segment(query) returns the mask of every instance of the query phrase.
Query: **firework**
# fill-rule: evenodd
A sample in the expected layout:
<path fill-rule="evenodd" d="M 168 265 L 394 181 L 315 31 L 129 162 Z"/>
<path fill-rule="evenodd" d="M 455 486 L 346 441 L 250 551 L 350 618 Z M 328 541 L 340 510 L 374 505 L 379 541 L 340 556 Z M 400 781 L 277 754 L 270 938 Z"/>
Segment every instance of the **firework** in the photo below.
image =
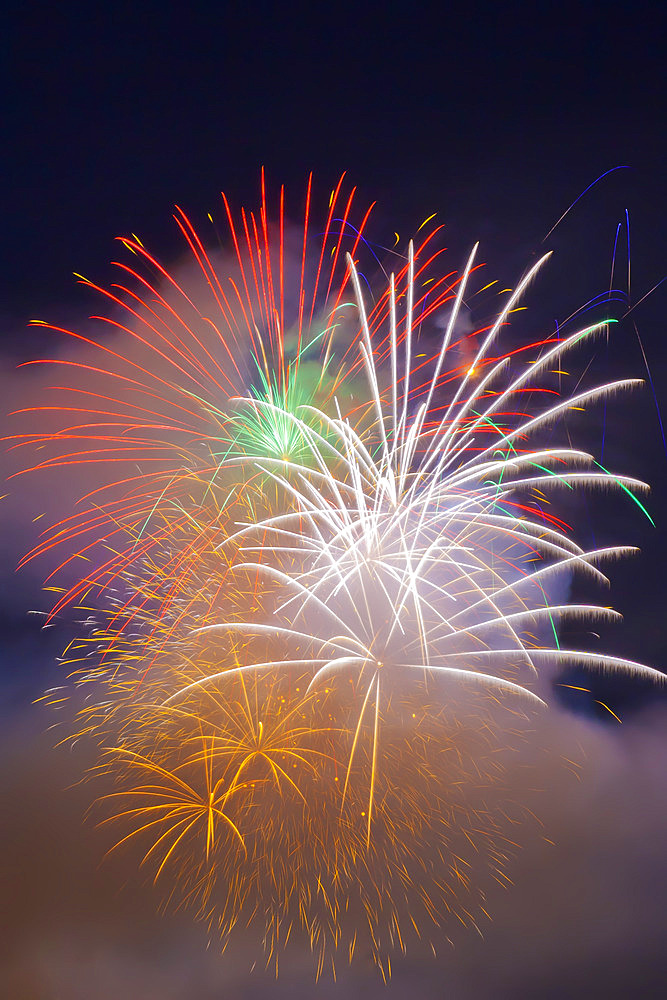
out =
<path fill-rule="evenodd" d="M 505 791 L 510 758 L 546 710 L 553 670 L 570 664 L 658 679 L 659 672 L 630 660 L 560 645 L 558 624 L 569 618 L 610 620 L 618 616 L 608 607 L 552 599 L 576 571 L 607 585 L 600 563 L 631 551 L 625 547 L 584 550 L 549 506 L 559 488 L 617 487 L 636 501 L 646 484 L 610 472 L 572 444 L 544 444 L 544 428 L 563 426 L 569 413 L 637 384 L 631 379 L 560 393 L 562 360 L 608 329 L 608 322 L 501 352 L 502 332 L 546 256 L 507 294 L 493 323 L 462 338 L 458 332 L 461 309 L 471 297 L 477 247 L 461 273 L 441 274 L 435 229 L 405 256 L 375 300 L 363 292 L 359 258 L 368 212 L 354 229 L 340 179 L 313 252 L 309 246 L 310 184 L 297 266 L 286 254 L 283 191 L 275 228 L 269 224 L 264 183 L 259 215 L 242 213 L 238 228 L 225 199 L 233 258 L 225 280 L 184 212 L 176 217 L 195 261 L 200 287 L 190 290 L 167 274 L 136 238 L 123 243 L 160 277 L 151 281 L 121 264 L 133 282 L 103 293 L 114 305 L 113 327 L 131 346 L 125 351 L 72 334 L 106 362 L 64 362 L 82 381 L 64 386 L 76 422 L 20 442 L 52 449 L 35 469 L 90 463 L 103 473 L 79 513 L 51 527 L 27 559 L 64 546 L 66 554 L 53 579 L 85 557 L 93 567 L 63 588 L 52 614 L 84 599 L 91 608 L 88 634 L 66 653 L 83 696 L 76 731 L 99 741 L 101 769 L 116 785 L 101 801 L 119 835 L 118 850 L 135 840 L 170 902 L 190 905 L 227 942 L 236 929 L 258 924 L 271 960 L 291 938 L 305 937 L 315 954 L 318 974 L 338 956 L 369 952 L 386 978 L 393 953 L 420 939 L 436 947 L 452 920 L 478 926 L 489 877 L 501 881 L 517 843 L 513 829 L 523 811 Z M 428 348 L 429 319 L 448 312 L 440 344 Z M 107 480 L 108 463 L 119 463 L 124 472 Z"/>
<path fill-rule="evenodd" d="M 411 250 L 404 327 L 399 333 L 393 280 L 391 285 L 390 376 L 386 391 L 380 389 L 377 361 L 354 264 L 350 261 L 362 320 L 361 351 L 368 378 L 374 416 L 366 432 L 359 434 L 346 418 L 320 419 L 330 432 L 326 440 L 295 415 L 292 419 L 311 446 L 316 473 L 296 470 L 297 484 L 263 466 L 297 508 L 243 527 L 230 540 L 274 533 L 268 551 L 279 560 L 297 547 L 301 565 L 289 574 L 266 559 L 238 567 L 284 585 L 292 593 L 279 610 L 287 612 L 285 622 L 229 621 L 203 627 L 200 631 L 280 634 L 306 646 L 313 669 L 309 690 L 342 673 L 353 672 L 362 697 L 352 745 L 350 768 L 366 711 L 373 715 L 373 751 L 366 825 L 370 843 L 382 699 L 405 674 L 435 674 L 460 684 L 473 684 L 545 704 L 531 689 L 545 664 L 576 664 L 658 678 L 658 672 L 629 660 L 558 646 L 553 622 L 564 616 L 614 618 L 614 611 L 600 606 L 549 603 L 549 579 L 577 569 L 608 583 L 596 564 L 630 551 L 620 546 L 585 552 L 563 532 L 546 524 L 538 506 L 518 503 L 517 495 L 568 485 L 616 484 L 627 491 L 647 489 L 644 483 L 601 470 L 589 454 L 570 448 L 530 448 L 530 437 L 565 411 L 635 384 L 629 379 L 587 390 L 507 426 L 503 408 L 541 373 L 601 326 L 579 331 L 543 352 L 540 358 L 500 390 L 496 389 L 506 361 L 489 360 L 488 352 L 510 311 L 542 261 L 523 279 L 481 344 L 470 369 L 462 377 L 441 419 L 431 422 L 431 408 L 474 256 L 468 262 L 430 382 L 420 388 L 415 412 L 410 415 L 413 261 Z M 280 660 L 235 667 L 238 672 L 276 669 Z M 555 645 L 546 645 L 534 634 L 550 623 Z M 401 388 L 398 376 L 398 340 L 405 346 Z M 204 686 L 219 675 L 195 680 L 184 691 Z M 482 372 L 477 386 L 469 385 L 474 370 Z M 492 443 L 479 437 L 491 427 Z"/>

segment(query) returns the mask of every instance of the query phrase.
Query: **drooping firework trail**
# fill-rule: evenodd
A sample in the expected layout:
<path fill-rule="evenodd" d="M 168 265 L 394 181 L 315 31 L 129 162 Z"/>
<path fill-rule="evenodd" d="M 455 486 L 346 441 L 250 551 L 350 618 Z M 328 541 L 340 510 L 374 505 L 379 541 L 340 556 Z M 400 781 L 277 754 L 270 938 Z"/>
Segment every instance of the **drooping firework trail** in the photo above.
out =
<path fill-rule="evenodd" d="M 20 412 L 35 425 L 14 442 L 37 456 L 25 471 L 48 477 L 63 471 L 86 484 L 70 515 L 49 525 L 25 560 L 56 556 L 46 584 L 56 592 L 51 618 L 85 607 L 87 628 L 65 651 L 71 679 L 48 697 L 59 704 L 69 689 L 75 694 L 72 733 L 99 746 L 99 770 L 112 785 L 97 803 L 120 851 L 140 844 L 140 863 L 164 889 L 165 901 L 190 906 L 224 942 L 255 927 L 272 963 L 291 938 L 308 941 L 318 972 L 362 950 L 388 978 L 393 953 L 425 943 L 435 951 L 453 922 L 479 927 L 490 879 L 506 884 L 521 818 L 529 811 L 511 790 L 509 760 L 546 717 L 554 672 L 569 665 L 660 679 L 653 668 L 597 651 L 563 648 L 560 622 L 619 618 L 609 607 L 569 602 L 563 596 L 574 573 L 606 586 L 602 564 L 631 550 L 622 546 L 585 550 L 557 514 L 559 490 L 617 488 L 640 506 L 645 483 L 607 471 L 564 433 L 568 415 L 636 385 L 629 379 L 568 390 L 562 364 L 609 330 L 609 321 L 519 345 L 507 343 L 511 317 L 549 256 L 539 259 L 512 290 L 504 290 L 493 321 L 462 335 L 462 309 L 496 283 L 483 281 L 475 247 L 461 272 L 446 269 L 439 226 L 421 229 L 378 288 L 367 232 L 370 209 L 358 213 L 341 176 L 322 214 L 314 210 L 309 178 L 301 229 L 287 225 L 284 189 L 271 213 L 262 174 L 260 211 L 234 213 L 223 194 L 228 235 L 218 249 L 209 249 L 182 209 L 175 215 L 189 258 L 172 274 L 135 237 L 120 241 L 137 264 L 117 263 L 119 279 L 107 289 L 82 279 L 108 306 L 86 335 L 50 326 L 78 349 L 44 362 L 56 381 L 47 400 Z"/>

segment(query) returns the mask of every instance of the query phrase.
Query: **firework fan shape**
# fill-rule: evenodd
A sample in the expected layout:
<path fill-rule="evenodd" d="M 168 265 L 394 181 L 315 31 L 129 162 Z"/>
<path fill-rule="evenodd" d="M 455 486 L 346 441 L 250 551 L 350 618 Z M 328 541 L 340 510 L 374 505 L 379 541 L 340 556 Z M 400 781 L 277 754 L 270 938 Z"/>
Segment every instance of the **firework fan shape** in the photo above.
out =
<path fill-rule="evenodd" d="M 375 299 L 365 275 L 367 210 L 356 227 L 351 220 L 354 191 L 344 197 L 342 177 L 331 194 L 321 230 L 312 223 L 309 179 L 302 233 L 287 229 L 281 189 L 276 225 L 270 224 L 263 175 L 260 211 L 235 218 L 224 199 L 232 255 L 209 252 L 183 211 L 175 216 L 192 255 L 182 280 L 168 274 L 137 238 L 122 241 L 150 274 L 119 264 L 124 280 L 108 291 L 88 283 L 112 303 L 113 340 L 60 331 L 82 343 L 86 356 L 42 362 L 68 371 L 69 381 L 55 389 L 66 401 L 24 411 L 59 423 L 56 431 L 23 433 L 16 444 L 49 451 L 30 471 L 91 466 L 98 478 L 69 517 L 50 526 L 27 558 L 64 551 L 47 582 L 57 591 L 52 616 L 73 605 L 89 609 L 86 632 L 65 653 L 79 694 L 75 735 L 85 734 L 99 745 L 98 769 L 114 786 L 99 802 L 120 851 L 135 843 L 168 902 L 190 906 L 224 941 L 257 926 L 270 962 L 291 940 L 306 939 L 315 955 L 317 974 L 343 956 L 370 955 L 386 979 L 394 952 L 439 944 L 456 922 L 479 928 L 490 878 L 504 884 L 528 805 L 511 793 L 511 758 L 541 727 L 555 670 L 571 665 L 660 679 L 658 671 L 626 659 L 561 646 L 560 621 L 618 618 L 610 608 L 555 600 L 576 572 L 607 585 L 600 565 L 629 551 L 625 546 L 585 551 L 551 509 L 561 488 L 618 488 L 637 501 L 646 484 L 608 471 L 572 444 L 544 446 L 545 429 L 562 426 L 569 413 L 637 384 L 631 379 L 562 393 L 562 360 L 608 329 L 607 322 L 503 352 L 500 344 L 512 313 L 547 257 L 540 259 L 506 297 L 492 324 L 461 337 L 459 320 L 478 268 L 475 247 L 462 272 L 442 272 L 435 227 L 407 251 Z M 435 350 L 427 332 L 429 317 L 446 317 Z"/>

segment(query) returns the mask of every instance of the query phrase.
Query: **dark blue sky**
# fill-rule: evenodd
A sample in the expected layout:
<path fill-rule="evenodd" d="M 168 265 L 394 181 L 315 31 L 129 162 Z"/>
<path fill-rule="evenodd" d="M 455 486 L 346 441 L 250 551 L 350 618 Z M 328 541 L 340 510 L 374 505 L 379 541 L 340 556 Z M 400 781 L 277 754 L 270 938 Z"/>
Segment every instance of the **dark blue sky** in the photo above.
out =
<path fill-rule="evenodd" d="M 632 209 L 638 277 L 650 281 L 656 272 L 652 260 L 666 249 L 659 218 L 664 208 L 664 95 L 660 5 L 484 3 L 400 6 L 396 4 L 154 3 L 11 5 L 2 22 L 6 49 L 3 124 L 3 307 L 18 319 L 76 296 L 69 275 L 75 268 L 99 269 L 108 258 L 111 237 L 133 229 L 166 252 L 175 235 L 168 216 L 175 201 L 202 215 L 216 204 L 222 186 L 236 202 L 255 198 L 259 164 L 276 183 L 299 184 L 311 168 L 326 186 L 346 168 L 368 201 L 377 199 L 388 231 L 409 229 L 437 209 L 463 245 L 481 236 L 489 252 L 521 253 L 535 246 L 574 197 L 602 172 L 621 163 L 633 167 L 630 176 L 612 178 L 582 208 L 579 224 L 606 232 L 624 207 Z"/>

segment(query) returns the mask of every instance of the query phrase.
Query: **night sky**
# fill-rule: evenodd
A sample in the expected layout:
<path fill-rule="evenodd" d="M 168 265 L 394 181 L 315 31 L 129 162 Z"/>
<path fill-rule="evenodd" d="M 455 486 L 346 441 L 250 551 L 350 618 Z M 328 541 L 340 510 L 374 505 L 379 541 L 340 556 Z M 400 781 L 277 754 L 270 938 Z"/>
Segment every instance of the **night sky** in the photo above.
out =
<path fill-rule="evenodd" d="M 445 224 L 453 267 L 459 266 L 477 239 L 493 273 L 509 284 L 547 247 L 556 253 L 528 298 L 529 322 L 550 327 L 607 287 L 617 224 L 629 219 L 633 306 L 666 274 L 664 16 L 659 3 L 619 4 L 264 4 L 244 3 L 40 5 L 11 3 L 0 21 L 4 45 L 0 389 L 5 409 L 21 405 L 26 375 L 15 365 L 44 353 L 45 336 L 25 326 L 34 317 L 75 327 L 85 324 L 92 305 L 71 274 L 76 271 L 105 284 L 116 236 L 135 233 L 166 262 L 177 264 L 183 249 L 171 212 L 177 202 L 199 223 L 222 210 L 221 189 L 235 206 L 257 204 L 261 165 L 274 192 L 284 183 L 298 207 L 310 170 L 323 197 L 344 169 L 366 203 L 377 201 L 370 236 L 380 247 L 412 232 L 434 211 Z M 187 916 L 155 917 L 155 898 L 118 859 L 101 865 L 103 838 L 82 820 L 89 792 L 75 787 L 85 762 L 80 754 L 54 750 L 49 714 L 30 703 L 61 677 L 55 660 L 70 635 L 66 621 L 44 634 L 31 610 L 47 607 L 37 566 L 15 575 L 16 562 L 34 538 L 32 520 L 49 502 L 12 483 L 3 521 L 0 621 L 1 780 L 7 822 L 0 835 L 8 896 L 0 945 L 0 983 L 11 1000 L 211 999 L 215 998 L 381 996 L 457 1000 L 503 998 L 658 997 L 667 989 L 664 942 L 666 695 L 637 682 L 597 681 L 594 693 L 623 719 L 622 727 L 593 700 L 561 695 L 554 738 L 564 753 L 570 742 L 582 743 L 589 768 L 574 789 L 554 765 L 545 767 L 545 820 L 556 847 L 534 846 L 517 866 L 515 890 L 499 896 L 486 940 L 462 938 L 436 959 L 400 962 L 388 990 L 363 966 L 314 990 L 308 962 L 296 955 L 278 983 L 250 968 L 252 956 L 219 957 Z M 634 507 L 607 498 L 577 511 L 584 530 L 604 544 L 638 544 L 642 555 L 613 567 L 611 601 L 626 619 L 605 636 L 606 649 L 665 670 L 667 456 L 657 411 L 667 415 L 667 281 L 620 323 L 594 363 L 614 376 L 650 376 L 654 385 L 614 402 L 606 426 L 606 453 L 622 471 L 650 482 L 653 528 Z M 545 242 L 545 235 L 580 194 L 606 171 L 611 171 L 582 198 Z M 628 259 L 623 228 L 622 280 Z"/>

